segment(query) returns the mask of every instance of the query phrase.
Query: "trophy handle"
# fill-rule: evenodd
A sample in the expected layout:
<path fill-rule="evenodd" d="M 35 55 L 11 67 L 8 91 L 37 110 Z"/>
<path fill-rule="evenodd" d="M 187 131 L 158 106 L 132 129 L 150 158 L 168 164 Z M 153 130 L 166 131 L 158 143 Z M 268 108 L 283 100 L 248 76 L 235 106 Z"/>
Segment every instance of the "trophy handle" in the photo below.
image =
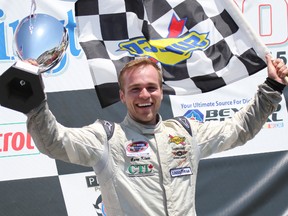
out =
<path fill-rule="evenodd" d="M 24 62 L 18 61 L 4 72 L 0 77 L 0 105 L 7 108 L 24 113 L 27 113 L 31 110 L 39 105 L 45 99 L 44 86 L 41 74 L 39 71 L 38 67 Z"/>

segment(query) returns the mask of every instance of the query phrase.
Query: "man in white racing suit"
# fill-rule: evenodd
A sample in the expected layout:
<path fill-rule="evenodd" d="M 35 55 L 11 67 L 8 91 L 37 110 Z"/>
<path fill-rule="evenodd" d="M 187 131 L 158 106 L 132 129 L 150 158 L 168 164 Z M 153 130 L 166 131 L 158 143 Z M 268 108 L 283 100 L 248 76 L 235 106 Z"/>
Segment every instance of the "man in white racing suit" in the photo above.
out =
<path fill-rule="evenodd" d="M 154 63 L 146 59 L 138 59 L 128 63 L 122 70 L 119 79 L 121 101 L 127 106 L 128 112 L 123 122 L 115 123 L 99 120 L 92 124 L 81 128 L 68 128 L 59 124 L 49 110 L 47 102 L 43 101 L 41 105 L 28 113 L 27 128 L 39 150 L 50 157 L 72 163 L 93 167 L 100 184 L 101 192 L 107 215 L 112 216 L 121 215 L 138 216 L 183 216 L 196 215 L 195 206 L 195 192 L 198 164 L 200 159 L 214 153 L 230 149 L 245 143 L 256 135 L 267 120 L 268 116 L 274 111 L 281 100 L 281 93 L 286 84 L 284 77 L 288 74 L 288 69 L 280 58 L 272 61 L 270 56 L 267 56 L 268 67 L 268 78 L 258 89 L 253 100 L 231 118 L 221 122 L 211 121 L 203 123 L 184 118 L 172 119 L 164 121 L 158 113 L 163 96 L 161 71 Z"/>

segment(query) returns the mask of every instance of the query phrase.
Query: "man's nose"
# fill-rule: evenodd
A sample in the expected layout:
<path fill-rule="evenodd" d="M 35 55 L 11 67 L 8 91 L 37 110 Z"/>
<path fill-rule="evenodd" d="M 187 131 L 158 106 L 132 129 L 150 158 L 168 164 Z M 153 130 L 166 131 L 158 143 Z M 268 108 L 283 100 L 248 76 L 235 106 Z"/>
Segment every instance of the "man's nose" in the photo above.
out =
<path fill-rule="evenodd" d="M 143 88 L 140 93 L 139 96 L 139 97 L 143 98 L 147 99 L 146 98 L 150 97 L 150 95 L 149 91 L 145 88 Z"/>

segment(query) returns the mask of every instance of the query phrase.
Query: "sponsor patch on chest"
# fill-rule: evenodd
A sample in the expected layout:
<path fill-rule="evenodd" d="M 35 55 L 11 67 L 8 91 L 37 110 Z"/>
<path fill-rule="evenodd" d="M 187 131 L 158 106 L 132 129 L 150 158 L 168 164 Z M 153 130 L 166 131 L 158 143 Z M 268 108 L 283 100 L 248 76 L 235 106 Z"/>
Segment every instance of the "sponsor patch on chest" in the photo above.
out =
<path fill-rule="evenodd" d="M 144 141 L 138 141 L 136 142 L 132 142 L 126 145 L 126 155 L 129 157 L 149 157 L 150 153 L 150 148 L 148 143 Z"/>
<path fill-rule="evenodd" d="M 154 166 L 151 164 L 132 164 L 127 168 L 126 172 L 129 177 L 136 177 L 149 176 L 154 175 Z"/>
<path fill-rule="evenodd" d="M 191 167 L 180 167 L 178 168 L 174 168 L 170 170 L 170 173 L 171 177 L 175 178 L 173 177 L 185 176 L 194 174 L 192 172 L 192 171 Z"/>

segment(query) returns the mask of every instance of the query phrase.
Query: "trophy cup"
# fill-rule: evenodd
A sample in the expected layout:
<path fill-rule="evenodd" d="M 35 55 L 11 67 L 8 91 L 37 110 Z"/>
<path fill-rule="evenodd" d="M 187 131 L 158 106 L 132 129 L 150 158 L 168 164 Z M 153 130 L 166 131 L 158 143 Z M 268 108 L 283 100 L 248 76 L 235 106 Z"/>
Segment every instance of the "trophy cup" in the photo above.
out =
<path fill-rule="evenodd" d="M 14 51 L 19 60 L 17 61 L 0 76 L 0 105 L 23 113 L 27 113 L 31 110 L 39 105 L 45 98 L 44 88 L 41 73 L 45 72 L 56 66 L 61 60 L 65 53 L 68 43 L 68 35 L 67 31 L 61 22 L 52 16 L 45 14 L 32 14 L 22 20 L 17 27 L 14 35 L 13 48 Z"/>

